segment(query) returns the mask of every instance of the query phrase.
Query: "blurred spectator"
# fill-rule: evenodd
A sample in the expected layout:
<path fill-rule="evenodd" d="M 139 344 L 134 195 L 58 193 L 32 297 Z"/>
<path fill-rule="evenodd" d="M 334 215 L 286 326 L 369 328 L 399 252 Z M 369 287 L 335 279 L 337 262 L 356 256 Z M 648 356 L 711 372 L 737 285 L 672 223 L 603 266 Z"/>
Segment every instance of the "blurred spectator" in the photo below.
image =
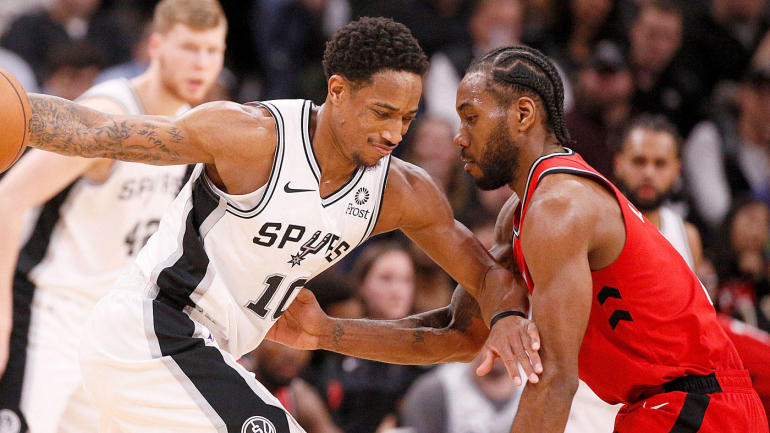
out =
<path fill-rule="evenodd" d="M 677 250 L 691 268 L 697 272 L 703 258 L 701 240 L 697 228 L 684 220 L 670 205 L 669 200 L 681 170 L 680 151 L 680 139 L 675 126 L 662 116 L 645 114 L 634 119 L 628 126 L 620 138 L 621 146 L 614 159 L 614 170 L 616 182 L 625 195 Z"/>
<path fill-rule="evenodd" d="M 525 18 L 525 6 L 521 0 L 480 0 L 473 8 L 468 24 L 470 39 L 460 39 L 445 46 L 431 57 L 431 68 L 426 76 L 424 93 L 428 112 L 451 119 L 455 129 L 459 126 L 459 120 L 455 113 L 455 93 L 461 78 L 472 60 L 498 47 L 522 44 L 521 40 Z"/>
<path fill-rule="evenodd" d="M 617 0 L 555 0 L 553 7 L 559 14 L 545 39 L 537 43 L 549 56 L 553 57 L 570 76 L 575 71 L 587 62 L 595 51 L 597 43 L 602 40 L 609 40 L 618 41 L 623 40 L 624 35 L 617 11 Z"/>
<path fill-rule="evenodd" d="M 405 159 L 426 170 L 436 183 L 447 196 L 456 215 L 472 200 L 474 189 L 471 178 L 465 174 L 462 168 L 458 150 L 454 145 L 455 128 L 452 122 L 445 118 L 431 115 L 426 115 L 421 117 L 411 134 L 411 140 L 407 147 Z"/>
<path fill-rule="evenodd" d="M 631 99 L 633 91 L 633 79 L 623 54 L 618 45 L 608 41 L 598 43 L 592 56 L 578 72 L 574 87 L 575 95 L 575 105 L 566 115 L 567 126 L 574 141 L 574 149 L 592 166 L 607 178 L 612 178 L 612 162 L 613 146 L 611 141 L 631 115 L 632 111 Z"/>
<path fill-rule="evenodd" d="M 7 28 L 17 16 L 38 8 L 47 7 L 54 1 L 52 0 L 5 0 L 0 3 L 0 34 L 3 34 Z"/>
<path fill-rule="evenodd" d="M 414 379 L 424 371 L 419 367 L 387 364 L 330 353 L 325 353 L 322 360 L 311 374 L 313 383 L 326 397 L 336 423 L 347 433 L 371 432 L 395 426 L 395 415 L 398 402 Z M 392 319 L 405 317 L 412 312 L 412 301 L 414 297 L 414 267 L 408 251 L 399 244 L 391 242 L 381 242 L 368 245 L 357 258 L 352 274 L 359 291 L 358 295 L 364 306 L 365 317 L 376 319 Z"/>
<path fill-rule="evenodd" d="M 410 29 L 426 53 L 430 57 L 435 53 L 451 44 L 464 43 L 470 39 L 467 29 L 468 18 L 475 0 L 391 0 L 382 2 L 382 15 L 403 23 Z"/>
<path fill-rule="evenodd" d="M 97 77 L 96 82 L 98 83 L 117 78 L 121 78 L 130 79 L 140 75 L 146 70 L 150 62 L 150 56 L 148 48 L 149 40 L 153 30 L 151 22 L 148 21 L 143 27 L 139 40 L 132 48 L 132 58 L 127 62 L 107 68 Z"/>
<path fill-rule="evenodd" d="M 739 112 L 737 117 L 726 114 L 698 124 L 690 135 L 683 150 L 683 158 L 685 173 L 696 210 L 712 230 L 719 229 L 734 197 L 749 194 L 770 204 L 770 126 L 770 66 L 752 68 L 745 77 L 740 87 L 738 102 Z"/>
<path fill-rule="evenodd" d="M 291 348 L 269 341 L 263 341 L 257 349 L 243 357 L 240 361 L 246 368 L 254 373 L 258 381 L 266 387 L 269 392 L 277 398 L 286 409 L 308 433 L 343 433 L 340 429 L 334 424 L 324 402 L 315 390 L 298 376 L 307 364 L 310 358 L 311 352 Z"/>
<path fill-rule="evenodd" d="M 719 275 L 720 284 L 717 298 L 719 311 L 737 318 L 751 325 L 770 332 L 770 262 L 766 248 L 770 239 L 770 210 L 765 203 L 745 199 L 737 200 L 726 221 L 722 241 L 717 250 L 718 258 L 716 264 Z"/>
<path fill-rule="evenodd" d="M 647 0 L 642 3 L 631 25 L 629 36 L 630 43 L 629 58 L 636 88 L 632 103 L 637 112 L 662 113 L 677 126 L 680 134 L 686 135 L 697 122 L 703 117 L 704 97 L 698 74 L 686 68 L 677 56 L 682 45 L 683 23 L 683 12 L 674 0 Z"/>
<path fill-rule="evenodd" d="M 356 295 L 356 290 L 352 284 L 341 274 L 334 272 L 334 267 L 332 269 L 321 274 L 306 283 L 305 287 L 313 292 L 320 306 L 326 314 L 333 317 L 346 318 L 360 318 L 364 317 L 364 313 L 363 306 L 360 300 Z"/>
<path fill-rule="evenodd" d="M 712 0 L 709 8 L 705 8 L 698 13 L 691 15 L 686 23 L 685 40 L 683 54 L 693 71 L 697 72 L 702 81 L 705 95 L 709 95 L 720 80 L 728 80 L 737 81 L 748 67 L 750 60 L 760 41 L 767 31 L 770 24 L 768 18 L 766 0 Z"/>
<path fill-rule="evenodd" d="M 74 100 L 93 85 L 103 66 L 103 58 L 100 51 L 87 41 L 79 41 L 77 42 L 70 42 L 60 46 L 57 50 L 51 52 L 46 62 L 42 89 L 45 93 L 67 99 Z"/>
<path fill-rule="evenodd" d="M 334 17 L 333 24 L 326 26 L 325 19 L 333 19 L 326 12 L 339 3 L 332 0 L 273 0 L 269 1 L 256 1 L 253 9 L 252 26 L 253 38 L 261 64 L 263 75 L 263 99 L 294 98 L 304 95 L 311 95 L 311 99 L 322 100 L 326 90 L 323 73 L 316 59 L 322 56 L 325 40 L 336 30 L 338 25 L 345 23 L 349 17 L 345 16 L 341 19 Z M 305 83 L 306 81 L 314 81 L 316 85 Z"/>
<path fill-rule="evenodd" d="M 499 433 L 508 432 L 516 413 L 523 386 L 517 388 L 507 375 L 504 365 L 500 359 L 496 360 L 490 372 L 484 376 L 479 376 L 474 372 L 481 362 L 478 356 L 471 364 L 454 363 L 442 365 L 418 379 L 409 390 L 404 399 L 404 403 L 401 409 L 401 425 L 413 428 L 414 433 Z"/>
<path fill-rule="evenodd" d="M 13 51 L 25 59 L 37 74 L 38 81 L 42 83 L 45 61 L 68 42 L 86 39 L 102 52 L 107 65 L 111 65 L 127 61 L 130 57 L 130 39 L 110 17 L 105 15 L 95 14 L 99 5 L 100 0 L 55 0 L 50 8 L 23 15 L 16 19 L 0 41 L 0 45 Z"/>
<path fill-rule="evenodd" d="M 11 51 L 4 48 L 0 47 L 0 66 L 9 71 L 12 75 L 16 77 L 23 87 L 28 92 L 37 92 L 37 82 L 34 73 L 28 64 L 20 57 Z"/>

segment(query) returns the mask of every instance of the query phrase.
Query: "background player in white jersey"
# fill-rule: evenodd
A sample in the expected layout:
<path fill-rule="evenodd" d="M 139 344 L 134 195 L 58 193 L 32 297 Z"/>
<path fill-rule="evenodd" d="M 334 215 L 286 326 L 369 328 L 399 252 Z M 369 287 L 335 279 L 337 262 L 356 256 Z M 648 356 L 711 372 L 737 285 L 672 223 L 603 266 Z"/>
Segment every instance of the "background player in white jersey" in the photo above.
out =
<path fill-rule="evenodd" d="M 518 378 L 517 359 L 527 360 L 523 368 L 534 382 L 540 369 L 534 324 L 521 317 L 528 306 L 526 292 L 452 216 L 447 200 L 423 170 L 390 156 L 417 112 L 427 60 L 408 28 L 389 19 L 363 18 L 341 28 L 327 45 L 323 63 L 329 81 L 326 103 L 316 108 L 307 100 L 242 105 L 225 102 L 206 104 L 178 118 L 109 115 L 52 97 L 30 94 L 33 117 L 30 123 L 30 146 L 65 154 L 164 164 L 200 163 L 138 258 L 138 269 L 98 303 L 91 316 L 80 353 L 85 385 L 102 411 L 106 431 L 260 431 L 293 432 L 302 431 L 280 404 L 234 360 L 257 345 L 308 280 L 330 266 L 371 235 L 400 228 L 469 291 L 456 293 L 460 310 L 476 307 L 480 313 L 457 322 L 437 340 L 415 332 L 414 324 L 395 331 L 412 342 L 424 362 L 455 359 L 455 353 L 478 349 L 483 339 L 464 337 L 471 324 L 483 329 L 495 318 L 502 332 L 486 344 L 491 354 L 502 358 L 510 374 Z"/>
<path fill-rule="evenodd" d="M 96 431 L 98 424 L 97 412 L 85 402 L 77 354 L 82 328 L 90 310 L 132 261 L 151 234 L 157 229 L 160 219 L 182 186 L 186 169 L 184 165 L 162 167 L 102 159 L 72 158 L 32 149 L 0 182 L 0 213 L 4 216 L 0 229 L 0 372 L 0 406 L 9 420 L 18 416 L 19 404 L 31 431 L 38 433 L 62 431 Z M 117 79 L 94 86 L 78 100 L 81 104 L 115 114 L 151 114 L 173 116 L 201 101 L 222 69 L 225 45 L 226 21 L 217 0 L 163 0 L 156 8 L 149 48 L 152 61 L 147 71 L 133 80 Z M 21 250 L 17 250 L 24 214 L 34 206 L 42 206 L 42 212 L 31 238 Z M 11 343 L 11 287 L 13 283 L 15 324 Z M 9 368 L 3 375 L 11 346 Z"/>

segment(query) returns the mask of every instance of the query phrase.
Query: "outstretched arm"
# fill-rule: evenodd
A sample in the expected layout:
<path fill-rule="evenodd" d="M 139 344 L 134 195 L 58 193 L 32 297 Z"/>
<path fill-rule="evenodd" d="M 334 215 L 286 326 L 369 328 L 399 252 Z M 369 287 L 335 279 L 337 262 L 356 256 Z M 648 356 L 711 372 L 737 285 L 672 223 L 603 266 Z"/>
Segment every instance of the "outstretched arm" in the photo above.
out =
<path fill-rule="evenodd" d="M 268 334 L 267 338 L 299 349 L 322 349 L 362 358 L 385 362 L 403 364 L 428 364 L 471 360 L 483 343 L 488 331 L 480 317 L 479 309 L 474 299 L 458 286 L 449 306 L 397 320 L 340 319 L 326 316 L 320 308 L 311 292 L 304 288 Z"/>
<path fill-rule="evenodd" d="M 206 162 L 206 156 L 202 150 L 197 152 L 194 144 L 183 127 L 174 120 L 161 116 L 132 116 L 107 114 L 64 99 L 45 95 L 29 94 L 33 117 L 29 122 L 30 146 L 70 156 L 97 157 L 161 164 L 180 164 L 198 162 Z"/>
<path fill-rule="evenodd" d="M 272 155 L 275 139 L 274 120 L 258 108 L 227 102 L 214 102 L 201 105 L 179 117 L 122 115 L 107 114 L 57 97 L 35 94 L 29 94 L 33 117 L 29 122 L 30 146 L 70 156 L 97 157 L 161 165 L 201 163 L 214 164 L 224 160 L 224 165 L 228 165 L 228 161 L 242 161 Z M 264 146 L 254 146 L 254 142 L 267 144 Z"/>

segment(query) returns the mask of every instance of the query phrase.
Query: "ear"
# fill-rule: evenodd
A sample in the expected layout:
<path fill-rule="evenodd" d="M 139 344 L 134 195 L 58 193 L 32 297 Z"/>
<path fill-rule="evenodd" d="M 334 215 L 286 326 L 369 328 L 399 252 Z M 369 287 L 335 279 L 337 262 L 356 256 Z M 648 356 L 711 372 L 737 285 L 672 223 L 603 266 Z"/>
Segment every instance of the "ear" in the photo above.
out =
<path fill-rule="evenodd" d="M 621 153 L 617 151 L 613 158 L 613 174 L 614 174 L 616 178 L 620 175 L 623 168 L 623 162 L 621 159 Z"/>
<path fill-rule="evenodd" d="M 327 100 L 333 104 L 338 105 L 346 99 L 350 97 L 351 89 L 350 83 L 347 79 L 340 75 L 335 74 L 330 77 L 328 81 L 328 89 Z"/>
<path fill-rule="evenodd" d="M 156 59 L 158 56 L 159 50 L 165 36 L 157 32 L 153 32 L 150 36 L 147 43 L 147 51 L 149 55 L 150 59 Z"/>
<path fill-rule="evenodd" d="M 514 104 L 514 109 L 510 111 L 517 116 L 516 123 L 518 123 L 518 132 L 525 132 L 531 129 L 533 125 L 535 125 L 538 119 L 538 112 L 537 107 L 533 99 L 527 96 L 521 96 Z"/>

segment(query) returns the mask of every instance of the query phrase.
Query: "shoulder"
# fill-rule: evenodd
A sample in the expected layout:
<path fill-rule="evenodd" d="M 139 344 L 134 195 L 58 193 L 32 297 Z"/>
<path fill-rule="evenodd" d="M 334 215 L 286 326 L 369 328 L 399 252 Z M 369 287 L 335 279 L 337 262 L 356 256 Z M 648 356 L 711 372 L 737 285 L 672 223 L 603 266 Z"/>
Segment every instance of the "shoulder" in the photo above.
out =
<path fill-rule="evenodd" d="M 617 208 L 616 202 L 607 194 L 601 194 L 602 187 L 595 181 L 570 174 L 557 173 L 545 177 L 538 185 L 529 202 L 521 233 L 522 241 L 526 238 L 536 239 L 538 243 L 546 244 L 550 241 L 556 241 L 566 237 L 575 238 L 587 236 L 592 230 L 602 212 L 607 210 L 607 202 L 612 199 L 612 205 Z"/>
<path fill-rule="evenodd" d="M 275 121 L 271 115 L 266 109 L 256 106 L 242 104 L 226 101 L 217 101 L 204 104 L 192 109 L 176 119 L 176 123 L 186 130 L 198 140 L 207 143 L 207 147 L 217 149 L 213 154 L 232 153 L 233 156 L 244 156 L 243 152 L 238 151 L 238 147 L 244 147 L 250 152 L 255 151 L 261 154 L 271 155 L 274 150 L 277 135 Z"/>

